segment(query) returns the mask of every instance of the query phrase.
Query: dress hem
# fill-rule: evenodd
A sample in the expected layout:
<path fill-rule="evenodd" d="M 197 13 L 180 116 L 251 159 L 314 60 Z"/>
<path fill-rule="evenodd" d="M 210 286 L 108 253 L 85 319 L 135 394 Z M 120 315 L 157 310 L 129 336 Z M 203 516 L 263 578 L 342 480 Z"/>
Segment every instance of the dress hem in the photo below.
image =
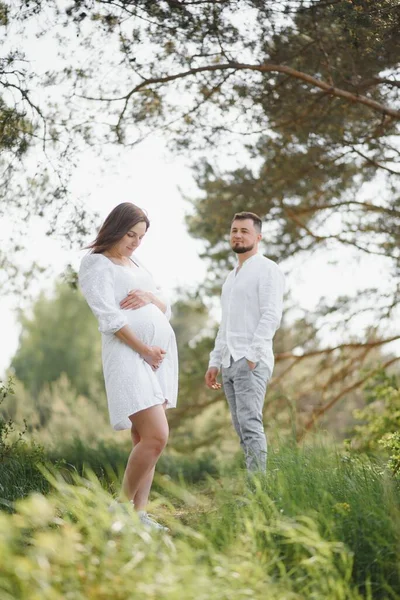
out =
<path fill-rule="evenodd" d="M 176 404 L 171 403 L 166 399 L 161 400 L 157 398 L 157 401 L 155 401 L 151 404 L 129 413 L 126 417 L 122 419 L 112 426 L 114 430 L 119 431 L 130 429 L 132 425 L 132 423 L 129 418 L 131 416 L 137 413 L 157 405 L 162 405 L 167 401 L 166 409 L 176 408 Z"/>

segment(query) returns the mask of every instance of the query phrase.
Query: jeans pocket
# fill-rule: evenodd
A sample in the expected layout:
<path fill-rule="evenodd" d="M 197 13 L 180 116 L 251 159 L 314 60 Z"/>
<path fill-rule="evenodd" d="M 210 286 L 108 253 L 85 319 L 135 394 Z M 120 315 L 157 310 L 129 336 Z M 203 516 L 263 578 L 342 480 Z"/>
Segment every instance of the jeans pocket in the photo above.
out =
<path fill-rule="evenodd" d="M 254 368 L 250 368 L 249 362 L 247 358 L 243 357 L 243 359 L 240 359 L 244 361 L 245 367 L 250 373 L 254 373 L 254 371 L 258 368 L 259 362 L 255 363 L 255 367 Z"/>

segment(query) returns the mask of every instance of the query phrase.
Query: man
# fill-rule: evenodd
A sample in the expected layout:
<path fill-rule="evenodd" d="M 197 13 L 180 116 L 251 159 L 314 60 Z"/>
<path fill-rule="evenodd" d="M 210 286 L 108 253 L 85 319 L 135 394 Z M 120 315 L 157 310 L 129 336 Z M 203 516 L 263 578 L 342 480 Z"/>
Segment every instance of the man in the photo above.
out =
<path fill-rule="evenodd" d="M 216 380 L 221 366 L 223 386 L 230 410 L 234 427 L 239 437 L 241 446 L 245 455 L 247 471 L 265 471 L 266 465 L 267 446 L 263 423 L 263 407 L 267 384 L 272 374 L 274 363 L 272 344 L 274 335 L 280 324 L 281 319 L 284 288 L 284 277 L 277 264 L 257 252 L 261 238 L 262 220 L 255 214 L 248 211 L 234 214 L 230 234 L 231 249 L 237 254 L 238 264 L 229 274 L 222 288 L 221 304 L 222 308 L 222 317 L 214 348 L 210 355 L 209 366 L 205 376 L 206 385 L 211 389 L 220 389 L 221 385 Z"/>

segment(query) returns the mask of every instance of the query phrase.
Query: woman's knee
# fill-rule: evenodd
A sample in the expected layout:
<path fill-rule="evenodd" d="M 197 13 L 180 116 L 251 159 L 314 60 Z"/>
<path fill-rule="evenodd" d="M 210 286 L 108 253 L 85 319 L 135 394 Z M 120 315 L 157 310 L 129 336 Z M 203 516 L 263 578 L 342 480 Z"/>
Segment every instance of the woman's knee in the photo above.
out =
<path fill-rule="evenodd" d="M 133 426 L 132 433 L 135 429 L 140 439 L 140 443 L 146 446 L 151 451 L 158 455 L 162 452 L 166 445 L 168 440 L 169 430 L 168 423 L 162 406 L 156 405 L 157 406 L 145 410 L 131 418 Z"/>
<path fill-rule="evenodd" d="M 168 441 L 169 433 L 167 428 L 166 428 L 162 431 L 160 431 L 156 432 L 152 439 L 152 444 L 156 452 L 156 453 L 161 454 L 163 450 L 164 450 L 166 446 Z"/>
<path fill-rule="evenodd" d="M 168 427 L 164 427 L 162 428 L 158 428 L 150 433 L 146 437 L 142 437 L 141 440 L 147 447 L 153 451 L 155 455 L 160 455 L 163 451 L 167 444 L 169 435 Z"/>

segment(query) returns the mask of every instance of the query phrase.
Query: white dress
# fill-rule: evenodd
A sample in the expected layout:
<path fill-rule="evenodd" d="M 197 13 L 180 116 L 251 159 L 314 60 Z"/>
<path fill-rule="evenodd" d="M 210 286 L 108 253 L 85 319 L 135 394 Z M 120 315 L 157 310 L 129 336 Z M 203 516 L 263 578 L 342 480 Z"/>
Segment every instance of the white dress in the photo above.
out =
<path fill-rule="evenodd" d="M 99 330 L 102 334 L 102 352 L 103 370 L 111 424 L 116 430 L 127 429 L 131 427 L 130 415 L 147 408 L 167 401 L 167 408 L 176 407 L 178 384 L 178 358 L 175 334 L 169 322 L 171 312 L 169 304 L 165 315 L 158 307 L 151 303 L 137 309 L 121 309 L 119 304 L 131 290 L 137 289 L 153 292 L 158 298 L 163 298 L 151 275 L 135 257 L 132 267 L 118 265 L 102 254 L 88 254 L 82 260 L 79 272 L 79 285 L 92 311 L 99 321 Z M 158 346 L 165 350 L 166 354 L 159 369 L 153 371 L 149 364 L 135 351 L 113 334 L 125 325 L 129 326 L 135 335 L 148 346 Z"/>

